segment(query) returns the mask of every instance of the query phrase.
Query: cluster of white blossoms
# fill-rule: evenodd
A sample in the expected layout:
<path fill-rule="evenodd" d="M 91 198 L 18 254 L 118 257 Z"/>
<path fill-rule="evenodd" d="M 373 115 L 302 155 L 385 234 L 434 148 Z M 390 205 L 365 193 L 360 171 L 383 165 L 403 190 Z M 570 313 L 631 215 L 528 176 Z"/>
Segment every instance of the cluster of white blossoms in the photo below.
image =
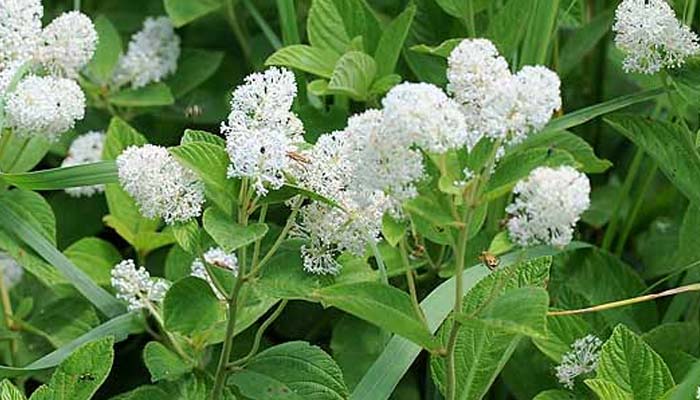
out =
<path fill-rule="evenodd" d="M 233 253 L 228 253 L 218 247 L 212 247 L 203 254 L 204 261 L 212 266 L 231 271 L 235 277 L 238 273 L 238 261 L 236 255 Z M 208 272 L 201 258 L 196 258 L 191 265 L 191 276 L 194 276 L 204 280 L 209 283 L 212 289 L 218 298 L 222 300 L 226 298 L 224 293 L 220 293 L 213 281 L 213 279 Z"/>
<path fill-rule="evenodd" d="M 161 278 L 152 278 L 147 270 L 142 266 L 137 268 L 133 260 L 127 259 L 114 266 L 111 272 L 111 285 L 115 289 L 117 298 L 127 302 L 129 311 L 147 308 L 151 304 L 162 302 L 171 284 L 166 280 Z"/>
<path fill-rule="evenodd" d="M 10 289 L 20 282 L 24 274 L 24 270 L 21 265 L 19 265 L 15 259 L 11 257 L 6 253 L 0 251 L 0 274 L 2 275 L 3 283 L 6 289 Z"/>
<path fill-rule="evenodd" d="M 45 136 L 48 140 L 56 140 L 59 134 L 73 128 L 75 121 L 84 118 L 85 96 L 77 83 L 73 80 L 91 59 L 96 49 L 98 37 L 91 19 L 80 12 L 73 11 L 62 14 L 42 29 L 43 7 L 40 0 L 4 0 L 0 9 L 0 95 L 5 98 L 7 125 L 21 135 Z M 21 65 L 26 65 L 29 74 L 20 81 L 14 90 L 9 90 L 9 83 L 17 73 Z"/>
<path fill-rule="evenodd" d="M 514 202 L 507 207 L 506 211 L 510 216 L 507 226 L 511 239 L 521 246 L 527 246 L 539 244 L 546 244 L 559 247 L 565 246 L 570 243 L 573 237 L 573 229 L 581 214 L 590 206 L 590 183 L 587 176 L 568 166 L 562 166 L 557 168 L 541 167 L 534 169 L 527 178 L 518 182 L 513 191 L 516 196 Z"/>
<path fill-rule="evenodd" d="M 74 78 L 78 73 L 91 59 L 96 49 L 98 37 L 94 25 L 88 16 L 76 11 L 72 11 L 63 14 L 55 19 L 41 31 L 41 45 L 37 51 L 37 60 L 54 75 L 61 75 Z"/>
<path fill-rule="evenodd" d="M 201 214 L 204 201 L 204 186 L 195 173 L 179 164 L 164 147 L 148 144 L 139 147 L 132 146 L 123 151 L 116 159 L 119 180 L 125 191 L 134 198 L 142 215 L 149 218 L 161 217 L 168 224 L 185 221 L 197 217 Z"/>
<path fill-rule="evenodd" d="M 581 375 L 590 373 L 596 370 L 598 363 L 600 350 L 602 345 L 602 341 L 594 335 L 589 335 L 576 340 L 571 346 L 571 350 L 562 357 L 562 361 L 556 368 L 556 376 L 560 383 L 570 390 L 574 388 L 575 378 Z"/>
<path fill-rule="evenodd" d="M 39 134 L 51 141 L 57 140 L 60 134 L 74 127 L 75 121 L 83 118 L 85 113 L 85 96 L 78 84 L 71 79 L 48 76 L 42 76 L 30 75 L 20 81 L 15 90 L 10 92 L 5 98 L 6 125 L 22 136 L 30 136 Z"/>
<path fill-rule="evenodd" d="M 145 20 L 141 31 L 133 35 L 129 44 L 126 54 L 121 55 L 113 77 L 113 83 L 118 86 L 130 83 L 133 88 L 139 88 L 154 82 L 158 82 L 176 71 L 180 52 L 180 38 L 175 32 L 172 23 L 169 18 L 164 16 L 155 18 L 150 17 Z"/>
<path fill-rule="evenodd" d="M 102 160 L 102 153 L 106 136 L 104 132 L 96 131 L 91 131 L 76 138 L 70 145 L 66 158 L 62 162 L 61 167 L 66 167 L 98 162 Z M 65 189 L 66 193 L 74 197 L 80 197 L 84 196 L 89 197 L 95 194 L 104 192 L 104 185 L 99 184 L 95 185 L 77 187 Z"/>
<path fill-rule="evenodd" d="M 612 29 L 616 34 L 614 39 L 616 44 L 626 55 L 623 65 L 625 72 L 637 72 L 647 74 L 654 74 L 665 68 L 675 68 L 681 66 L 687 58 L 700 53 L 699 37 L 678 20 L 671 6 L 664 0 L 623 0 L 616 10 L 616 19 Z"/>
<path fill-rule="evenodd" d="M 494 139 L 501 139 L 505 145 L 520 143 L 530 133 L 541 130 L 551 118 L 554 112 L 560 109 L 562 105 L 560 90 L 561 83 L 557 74 L 543 66 L 527 66 L 517 73 L 512 75 L 505 59 L 501 56 L 495 46 L 488 39 L 465 39 L 453 50 L 448 59 L 448 91 L 460 105 L 466 118 L 468 142 L 470 147 L 474 145 L 484 136 Z"/>
<path fill-rule="evenodd" d="M 285 182 L 285 171 L 289 169 L 292 161 L 289 155 L 296 150 L 296 144 L 303 141 L 303 126 L 300 119 L 290 110 L 297 92 L 297 87 L 293 73 L 287 70 L 278 68 L 271 68 L 261 73 L 254 73 L 246 77 L 245 82 L 233 92 L 231 103 L 231 111 L 226 122 L 221 125 L 221 132 L 226 136 L 227 150 L 231 163 L 228 169 L 228 176 L 232 178 L 246 178 L 251 181 L 259 195 L 265 195 L 269 189 L 279 189 Z"/>

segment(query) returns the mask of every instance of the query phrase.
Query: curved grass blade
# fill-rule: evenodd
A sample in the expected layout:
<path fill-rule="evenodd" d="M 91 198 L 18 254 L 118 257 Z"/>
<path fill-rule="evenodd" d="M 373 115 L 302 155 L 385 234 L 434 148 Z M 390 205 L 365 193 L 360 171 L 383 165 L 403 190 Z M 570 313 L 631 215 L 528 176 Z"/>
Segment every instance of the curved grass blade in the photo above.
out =
<path fill-rule="evenodd" d="M 9 378 L 29 374 L 35 372 L 52 368 L 58 365 L 76 349 L 85 343 L 105 337 L 112 336 L 118 341 L 125 339 L 129 334 L 141 331 L 142 326 L 141 315 L 137 312 L 130 312 L 116 317 L 98 326 L 81 336 L 61 347 L 24 367 L 18 367 L 0 366 L 0 378 Z"/>
<path fill-rule="evenodd" d="M 575 111 L 554 119 L 543 129 L 547 132 L 565 130 L 585 123 L 598 117 L 630 106 L 636 104 L 650 100 L 666 92 L 663 88 L 656 88 L 629 95 L 622 96 L 602 103 Z"/>
<path fill-rule="evenodd" d="M 3 211 L 0 215 L 0 224 L 3 228 L 17 236 L 49 263 L 58 269 L 74 287 L 105 315 L 109 317 L 114 317 L 125 312 L 125 306 L 112 295 L 92 281 L 90 277 L 76 266 L 64 255 L 53 246 L 48 240 L 26 221 L 19 217 L 10 204 L 2 204 L 4 199 L 0 199 L 0 207 Z"/>
<path fill-rule="evenodd" d="M 31 190 L 60 190 L 68 188 L 101 184 L 117 183 L 118 179 L 116 163 L 113 161 L 103 161 L 94 163 L 23 173 L 0 173 L 0 179 L 8 184 L 24 189 Z"/>
<path fill-rule="evenodd" d="M 393 336 L 382 353 L 366 373 L 356 387 L 351 395 L 350 400 L 362 400 L 366 399 L 385 400 L 389 398 L 397 384 L 418 356 L 421 350 L 419 346 L 399 336 Z M 454 301 L 455 281 L 453 277 L 436 288 L 421 303 L 430 330 L 433 334 L 447 317 L 452 309 Z M 591 246 L 586 243 L 574 242 L 562 250 L 557 249 L 547 246 L 539 246 L 507 254 L 501 258 L 501 265 L 505 266 L 540 257 L 558 254 L 563 251 L 569 251 Z M 466 270 L 463 275 L 464 293 L 468 291 L 491 272 L 483 265 L 479 264 Z"/>

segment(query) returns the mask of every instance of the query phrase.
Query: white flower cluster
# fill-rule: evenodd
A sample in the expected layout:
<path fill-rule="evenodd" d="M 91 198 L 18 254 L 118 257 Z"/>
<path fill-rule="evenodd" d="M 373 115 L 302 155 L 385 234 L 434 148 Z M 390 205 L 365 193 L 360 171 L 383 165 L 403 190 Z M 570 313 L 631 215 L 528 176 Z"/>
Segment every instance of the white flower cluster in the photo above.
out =
<path fill-rule="evenodd" d="M 522 246 L 526 246 L 538 244 L 547 244 L 559 247 L 565 246 L 571 242 L 573 235 L 573 229 L 581 214 L 590 206 L 590 182 L 585 175 L 568 166 L 562 166 L 557 168 L 541 167 L 534 169 L 527 178 L 518 182 L 513 191 L 516 196 L 515 201 L 506 208 L 506 212 L 510 214 L 510 218 L 507 224 L 511 239 Z"/>
<path fill-rule="evenodd" d="M 152 278 L 147 270 L 142 266 L 137 269 L 133 260 L 129 259 L 121 262 L 113 267 L 111 274 L 111 285 L 115 289 L 117 298 L 126 301 L 130 311 L 147 308 L 149 304 L 162 302 L 170 285 L 169 281 L 159 278 Z"/>
<path fill-rule="evenodd" d="M 3 0 L 0 9 L 0 70 L 4 69 L 7 63 L 17 60 L 24 61 L 33 58 L 40 41 L 42 25 L 41 20 L 44 11 L 40 0 Z"/>
<path fill-rule="evenodd" d="M 0 273 L 2 276 L 4 286 L 9 290 L 21 281 L 24 273 L 22 266 L 17 263 L 15 259 L 11 257 L 6 253 L 0 251 Z"/>
<path fill-rule="evenodd" d="M 461 106 L 462 111 L 466 117 L 468 142 L 471 148 L 484 136 L 494 139 L 502 139 L 505 144 L 515 144 L 523 140 L 528 134 L 541 130 L 551 118 L 552 114 L 562 106 L 560 91 L 560 79 L 555 73 L 543 66 L 527 66 L 517 73 L 512 75 L 505 59 L 499 53 L 495 46 L 487 39 L 465 39 L 453 50 L 448 59 L 448 91 Z"/>
<path fill-rule="evenodd" d="M 625 72 L 638 72 L 648 74 L 654 74 L 665 68 L 675 68 L 681 66 L 687 57 L 700 54 L 699 37 L 679 21 L 670 5 L 664 0 L 623 0 L 616 10 L 616 20 L 613 26 L 613 30 L 616 34 L 615 43 L 626 55 L 623 65 Z"/>
<path fill-rule="evenodd" d="M 66 157 L 62 162 L 61 167 L 65 167 L 85 164 L 98 162 L 102 160 L 102 154 L 106 136 L 103 132 L 95 131 L 91 131 L 80 136 L 75 139 L 70 146 Z M 92 185 L 79 187 L 69 188 L 65 190 L 68 195 L 75 197 L 79 197 L 84 196 L 89 197 L 95 194 L 104 192 L 104 185 Z"/>
<path fill-rule="evenodd" d="M 121 56 L 113 77 L 113 83 L 118 86 L 130 83 L 133 88 L 139 88 L 154 82 L 158 82 L 176 71 L 178 59 L 180 55 L 180 38 L 175 32 L 172 24 L 169 18 L 164 16 L 155 18 L 150 17 L 145 20 L 141 31 L 133 35 L 129 44 L 127 52 Z"/>
<path fill-rule="evenodd" d="M 245 78 L 245 82 L 233 92 L 231 103 L 231 112 L 228 117 L 228 121 L 221 126 L 221 132 L 226 136 L 227 150 L 231 163 L 228 169 L 228 177 L 247 178 L 254 184 L 258 195 L 265 195 L 269 189 L 279 189 L 285 182 L 284 172 L 289 169 L 291 160 L 288 154 L 296 150 L 295 143 L 303 141 L 303 125 L 291 109 L 297 90 L 294 75 L 288 70 L 277 68 L 271 68 L 261 73 L 254 73 Z"/>
<path fill-rule="evenodd" d="M 91 59 L 96 49 L 98 37 L 94 25 L 88 16 L 76 11 L 70 11 L 58 17 L 43 29 L 41 36 L 41 45 L 37 51 L 37 60 L 54 75 L 61 75 L 73 78 L 77 77 L 78 73 Z"/>
<path fill-rule="evenodd" d="M 570 390 L 574 387 L 574 381 L 576 377 L 593 372 L 597 368 L 602 341 L 594 335 L 588 335 L 577 340 L 571 345 L 571 350 L 562 357 L 562 361 L 556 368 L 556 376 L 560 383 Z"/>
<path fill-rule="evenodd" d="M 213 266 L 231 271 L 236 277 L 238 273 L 238 261 L 236 255 L 232 253 L 227 253 L 222 249 L 218 247 L 214 248 L 211 248 L 203 254 L 204 260 L 207 263 Z M 196 258 L 191 265 L 191 275 L 207 281 L 218 298 L 222 300 L 225 299 L 225 294 L 219 292 L 204 264 L 200 258 Z"/>
<path fill-rule="evenodd" d="M 85 15 L 75 11 L 64 13 L 42 29 L 41 21 L 43 10 L 40 0 L 3 0 L 0 9 L 0 93 L 6 100 L 7 126 L 22 135 L 44 136 L 50 140 L 55 140 L 59 134 L 72 128 L 76 120 L 84 118 L 85 97 L 77 83 L 67 78 L 76 78 L 79 72 L 91 59 L 95 51 L 98 38 L 93 22 Z M 7 94 L 8 84 L 23 64 L 29 65 L 31 73 L 22 79 L 15 90 Z"/>
<path fill-rule="evenodd" d="M 194 172 L 180 165 L 170 154 L 166 148 L 149 144 L 139 147 L 131 146 L 118 156 L 116 161 L 118 169 L 119 180 L 124 190 L 132 196 L 139 207 L 141 214 L 149 218 L 161 217 L 169 224 L 185 221 L 200 215 L 205 198 L 203 184 Z"/>
<path fill-rule="evenodd" d="M 75 121 L 83 118 L 85 113 L 85 97 L 79 85 L 74 80 L 49 76 L 39 77 L 41 76 L 30 75 L 20 81 L 15 90 L 7 94 L 5 109 L 7 119 L 6 124 L 21 136 L 28 136 L 41 134 L 50 141 L 56 141 L 60 134 L 74 127 Z"/>

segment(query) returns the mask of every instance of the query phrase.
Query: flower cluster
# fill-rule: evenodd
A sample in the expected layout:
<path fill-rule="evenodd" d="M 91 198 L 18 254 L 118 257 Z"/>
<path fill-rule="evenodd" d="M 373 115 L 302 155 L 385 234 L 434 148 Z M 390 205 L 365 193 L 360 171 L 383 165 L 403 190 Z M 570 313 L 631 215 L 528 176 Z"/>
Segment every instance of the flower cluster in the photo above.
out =
<path fill-rule="evenodd" d="M 295 143 L 303 141 L 303 125 L 291 109 L 297 90 L 294 75 L 287 69 L 271 68 L 262 73 L 254 73 L 245 78 L 245 83 L 232 92 L 231 111 L 226 122 L 222 124 L 221 131 L 226 137 L 227 150 L 231 163 L 228 169 L 228 177 L 247 178 L 253 183 L 259 195 L 265 195 L 269 189 L 279 189 L 285 182 L 284 172 L 289 169 L 291 161 L 289 154 L 296 151 Z"/>
<path fill-rule="evenodd" d="M 206 268 L 204 262 L 208 264 L 216 267 L 231 271 L 235 277 L 238 273 L 238 261 L 235 254 L 226 252 L 222 249 L 218 247 L 213 247 L 203 254 L 204 263 L 201 258 L 196 258 L 191 265 L 191 275 L 204 280 L 208 282 L 219 299 L 225 299 L 225 294 L 220 292 L 214 283 L 212 278 Z"/>
<path fill-rule="evenodd" d="M 73 128 L 75 121 L 84 118 L 85 97 L 77 83 L 73 80 L 92 57 L 95 51 L 98 39 L 96 30 L 90 18 L 79 12 L 73 11 L 62 14 L 42 29 L 41 21 L 43 10 L 40 0 L 5 0 L 0 8 L 0 93 L 5 99 L 6 104 L 7 126 L 21 135 L 32 135 L 43 136 L 50 140 L 56 140 L 59 134 Z M 21 65 L 26 65 L 30 74 L 22 79 L 15 90 L 8 90 L 10 82 L 18 72 Z"/>
<path fill-rule="evenodd" d="M 65 167 L 85 164 L 98 162 L 102 160 L 102 154 L 106 136 L 103 132 L 95 131 L 91 131 L 80 136 L 75 139 L 70 146 L 66 157 L 62 162 L 61 167 Z M 64 191 L 74 197 L 79 197 L 84 196 L 89 197 L 95 194 L 104 192 L 104 185 L 92 185 L 79 187 L 69 188 Z"/>
<path fill-rule="evenodd" d="M 590 182 L 585 175 L 568 166 L 563 166 L 558 168 L 540 167 L 533 170 L 527 178 L 518 182 L 513 191 L 516 196 L 515 201 L 506 208 L 511 217 L 507 224 L 510 236 L 519 245 L 526 246 L 538 244 L 547 244 L 559 247 L 565 246 L 571 242 L 573 235 L 573 228 L 583 212 L 590 206 Z"/>
<path fill-rule="evenodd" d="M 24 272 L 22 266 L 18 264 L 16 260 L 11 257 L 6 253 L 0 251 L 0 274 L 2 275 L 3 283 L 6 289 L 10 289 L 20 282 L 23 276 Z"/>
<path fill-rule="evenodd" d="M 679 21 L 670 5 L 664 0 L 623 0 L 616 10 L 616 19 L 612 30 L 616 33 L 615 44 L 627 55 L 622 66 L 626 72 L 637 72 L 647 74 L 654 74 L 665 68 L 675 68 L 680 66 L 684 63 L 686 58 L 700 53 L 699 37 Z"/>
<path fill-rule="evenodd" d="M 57 140 L 60 134 L 73 128 L 75 121 L 83 118 L 85 113 L 85 96 L 77 83 L 71 79 L 48 76 L 43 77 L 31 75 L 19 82 L 15 90 L 7 94 L 5 109 L 7 126 L 13 129 L 18 135 L 27 136 L 41 134 L 50 141 Z"/>
<path fill-rule="evenodd" d="M 117 298 L 128 302 L 128 309 L 131 311 L 149 307 L 149 304 L 162 302 L 166 293 L 170 286 L 169 282 L 160 278 L 152 278 L 147 270 L 142 266 L 137 269 L 133 260 L 129 259 L 121 262 L 113 267 L 111 274 L 111 285 L 115 289 Z"/>
<path fill-rule="evenodd" d="M 511 73 L 506 61 L 491 42 L 486 39 L 468 39 L 461 42 L 451 53 L 448 60 L 448 90 L 459 104 L 466 118 L 469 142 L 472 147 L 484 136 L 494 139 L 500 139 L 506 144 L 514 144 L 523 140 L 528 134 L 541 130 L 551 118 L 552 114 L 562 106 L 560 91 L 560 80 L 556 73 L 542 66 L 527 66 L 515 74 Z"/>
<path fill-rule="evenodd" d="M 117 163 L 119 180 L 124 190 L 132 196 L 139 207 L 141 214 L 149 218 L 161 217 L 169 224 L 185 221 L 200 215 L 204 201 L 204 189 L 203 182 L 199 181 L 195 173 L 179 164 L 170 154 L 166 148 L 149 144 L 139 147 L 131 146 L 118 156 Z"/>
<path fill-rule="evenodd" d="M 126 54 L 121 55 L 113 77 L 113 82 L 117 87 L 130 83 L 133 88 L 139 88 L 154 82 L 158 82 L 176 71 L 178 59 L 180 55 L 180 38 L 175 32 L 169 17 L 149 17 L 144 22 L 142 30 L 133 35 L 129 44 Z"/>
<path fill-rule="evenodd" d="M 594 335 L 588 335 L 577 340 L 571 345 L 571 350 L 562 357 L 562 361 L 556 368 L 556 376 L 560 383 L 569 389 L 573 389 L 574 385 L 574 379 L 581 375 L 591 373 L 597 368 L 602 341 Z"/>

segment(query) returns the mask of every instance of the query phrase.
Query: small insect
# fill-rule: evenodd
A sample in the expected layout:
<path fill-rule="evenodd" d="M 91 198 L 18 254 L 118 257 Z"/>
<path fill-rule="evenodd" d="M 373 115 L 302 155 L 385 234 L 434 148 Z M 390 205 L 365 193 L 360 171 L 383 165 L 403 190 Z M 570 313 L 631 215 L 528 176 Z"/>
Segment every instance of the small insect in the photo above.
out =
<path fill-rule="evenodd" d="M 311 161 L 307 158 L 301 154 L 297 152 L 287 152 L 287 156 L 293 160 L 305 164 L 309 164 Z"/>
<path fill-rule="evenodd" d="M 88 373 L 84 373 L 79 376 L 79 381 L 94 381 L 96 380 L 95 376 L 91 373 L 87 372 Z"/>
<path fill-rule="evenodd" d="M 414 248 L 411 253 L 412 256 L 416 258 L 422 257 L 425 252 L 425 248 L 424 246 L 420 244 L 416 244 Z"/>
<path fill-rule="evenodd" d="M 196 118 L 202 115 L 203 111 L 202 107 L 196 104 L 194 104 L 185 108 L 184 113 L 186 118 L 187 118 L 191 119 Z"/>
<path fill-rule="evenodd" d="M 487 267 L 491 270 L 495 270 L 498 266 L 500 262 L 500 259 L 495 255 L 487 251 L 483 251 L 479 257 L 479 260 Z"/>

